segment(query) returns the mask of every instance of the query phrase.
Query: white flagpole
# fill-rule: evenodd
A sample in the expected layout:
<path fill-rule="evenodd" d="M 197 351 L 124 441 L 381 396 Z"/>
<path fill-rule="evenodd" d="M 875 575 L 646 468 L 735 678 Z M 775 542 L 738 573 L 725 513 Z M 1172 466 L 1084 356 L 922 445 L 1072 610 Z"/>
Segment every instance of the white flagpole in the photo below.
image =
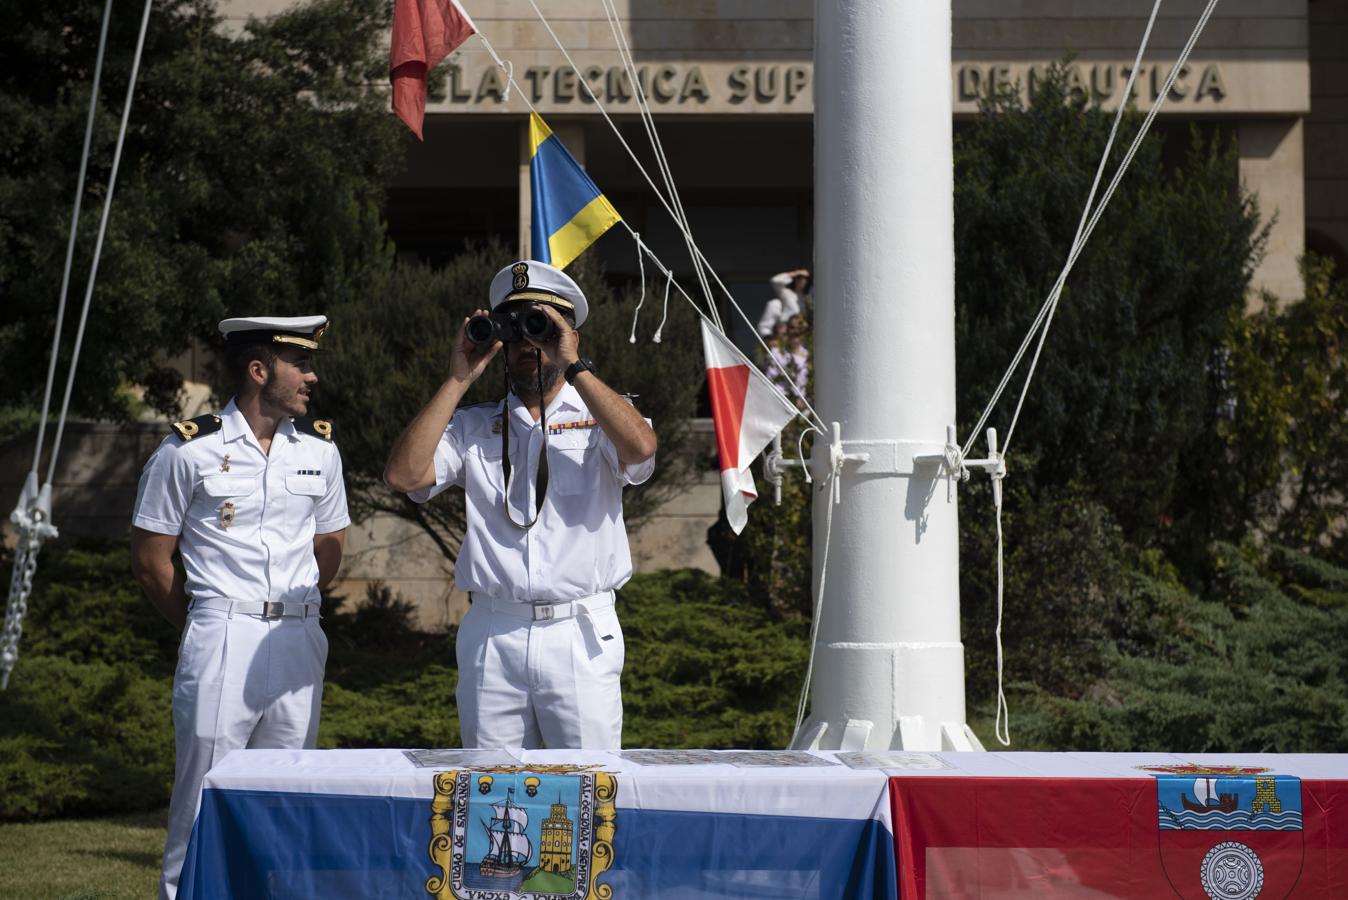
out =
<path fill-rule="evenodd" d="M 842 453 L 862 457 L 842 464 L 840 501 L 833 509 L 831 544 L 818 630 L 811 712 L 795 745 L 823 749 L 982 749 L 965 724 L 963 657 L 959 622 L 957 513 L 955 491 L 939 464 L 914 458 L 942 456 L 955 415 L 951 0 L 817 0 L 815 22 L 816 386 L 818 411 L 825 421 L 841 423 Z M 821 491 L 815 501 L 815 548 L 822 548 L 829 491 Z M 828 477 L 827 457 L 821 439 L 814 454 L 816 477 Z M 820 582 L 820 552 L 816 552 L 815 582 Z"/>

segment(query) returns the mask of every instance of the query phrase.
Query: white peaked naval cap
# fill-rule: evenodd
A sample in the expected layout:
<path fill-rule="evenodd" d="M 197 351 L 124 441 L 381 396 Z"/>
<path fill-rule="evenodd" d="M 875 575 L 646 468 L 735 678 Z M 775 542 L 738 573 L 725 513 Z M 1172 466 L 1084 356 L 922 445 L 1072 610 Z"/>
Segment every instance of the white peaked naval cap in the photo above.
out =
<path fill-rule="evenodd" d="M 225 319 L 218 324 L 220 332 L 229 344 L 262 343 L 288 344 L 310 350 L 319 350 L 319 342 L 328 326 L 328 318 L 322 315 L 294 317 L 242 317 Z"/>
<path fill-rule="evenodd" d="M 570 312 L 574 315 L 575 327 L 579 328 L 588 316 L 588 303 L 583 293 L 575 281 L 559 269 L 546 263 L 530 260 L 521 260 L 501 269 L 492 280 L 489 291 L 490 306 L 493 311 L 503 304 L 520 301 L 529 301 L 547 303 Z"/>

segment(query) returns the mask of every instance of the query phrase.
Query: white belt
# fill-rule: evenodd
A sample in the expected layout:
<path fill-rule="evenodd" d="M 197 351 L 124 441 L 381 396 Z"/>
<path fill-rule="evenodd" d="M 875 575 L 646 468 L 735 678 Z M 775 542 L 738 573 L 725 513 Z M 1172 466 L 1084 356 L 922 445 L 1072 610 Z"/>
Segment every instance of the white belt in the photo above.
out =
<path fill-rule="evenodd" d="M 490 597 L 475 593 L 471 594 L 471 598 L 474 603 L 485 603 L 494 611 L 513 617 L 536 622 L 570 618 L 588 612 L 592 612 L 610 608 L 614 606 L 614 596 L 612 591 L 607 591 L 569 601 L 518 601 L 510 599 Z"/>
<path fill-rule="evenodd" d="M 207 598 L 192 601 L 189 610 L 204 609 L 217 610 L 231 614 L 257 615 L 265 619 L 274 619 L 284 617 L 294 617 L 305 619 L 319 616 L 319 602 L 310 603 L 299 601 L 239 601 L 220 598 Z"/>

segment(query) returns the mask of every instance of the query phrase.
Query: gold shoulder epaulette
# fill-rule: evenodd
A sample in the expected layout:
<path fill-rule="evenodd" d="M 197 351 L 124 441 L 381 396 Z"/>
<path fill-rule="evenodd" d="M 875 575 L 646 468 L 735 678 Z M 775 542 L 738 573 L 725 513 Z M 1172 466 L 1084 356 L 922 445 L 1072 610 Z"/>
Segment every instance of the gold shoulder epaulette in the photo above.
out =
<path fill-rule="evenodd" d="M 185 420 L 172 423 L 172 430 L 184 443 L 195 438 L 211 434 L 219 430 L 222 426 L 222 419 L 216 414 L 206 414 L 189 420 Z"/>
<path fill-rule="evenodd" d="M 293 422 L 297 431 L 309 434 L 329 442 L 332 442 L 333 424 L 331 420 L 306 416 L 294 418 Z"/>

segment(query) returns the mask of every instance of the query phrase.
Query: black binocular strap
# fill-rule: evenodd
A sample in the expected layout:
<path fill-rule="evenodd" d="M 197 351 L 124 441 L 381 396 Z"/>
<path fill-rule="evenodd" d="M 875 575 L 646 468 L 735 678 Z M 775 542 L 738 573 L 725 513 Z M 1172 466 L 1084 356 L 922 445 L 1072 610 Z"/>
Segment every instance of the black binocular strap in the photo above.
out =
<path fill-rule="evenodd" d="M 527 529 L 537 522 L 542 510 L 549 481 L 548 462 L 548 434 L 546 418 L 546 406 L 542 380 L 542 363 L 541 353 L 537 370 L 543 440 L 535 483 L 536 504 L 534 516 L 526 523 L 521 524 L 514 519 L 510 506 L 511 488 L 511 473 L 512 467 L 510 457 L 509 438 L 512 427 L 508 395 L 510 386 L 509 371 L 506 371 L 507 398 L 504 404 L 502 419 L 502 466 L 504 475 L 505 489 L 503 504 L 508 519 L 516 528 Z M 527 472 L 527 453 L 528 447 L 526 443 L 525 463 Z"/>

